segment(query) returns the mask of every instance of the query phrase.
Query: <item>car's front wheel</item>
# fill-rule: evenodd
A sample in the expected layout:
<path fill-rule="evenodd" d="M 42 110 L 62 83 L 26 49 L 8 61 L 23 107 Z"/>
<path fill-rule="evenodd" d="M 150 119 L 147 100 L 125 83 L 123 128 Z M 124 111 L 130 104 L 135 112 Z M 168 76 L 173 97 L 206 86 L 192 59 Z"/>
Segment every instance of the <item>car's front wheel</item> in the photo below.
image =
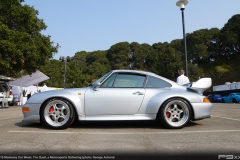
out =
<path fill-rule="evenodd" d="M 51 99 L 45 103 L 41 109 L 40 113 L 41 121 L 48 127 L 54 129 L 64 129 L 70 126 L 73 122 L 75 117 L 75 113 L 73 107 L 68 101 L 61 99 Z"/>
<path fill-rule="evenodd" d="M 173 99 L 167 100 L 160 108 L 158 117 L 160 121 L 164 126 L 168 128 L 172 128 L 176 129 L 181 128 L 187 124 L 190 120 L 192 114 L 192 110 L 188 103 L 182 99 L 175 98 Z"/>
<path fill-rule="evenodd" d="M 225 100 L 223 99 L 220 101 L 223 103 L 225 103 Z"/>

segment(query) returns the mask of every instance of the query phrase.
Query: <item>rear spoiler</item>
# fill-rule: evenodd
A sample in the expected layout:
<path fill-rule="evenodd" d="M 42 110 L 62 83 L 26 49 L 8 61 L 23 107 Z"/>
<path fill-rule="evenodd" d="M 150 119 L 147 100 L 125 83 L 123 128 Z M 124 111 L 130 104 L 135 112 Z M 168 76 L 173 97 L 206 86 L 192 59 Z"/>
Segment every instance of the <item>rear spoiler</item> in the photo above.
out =
<path fill-rule="evenodd" d="M 210 78 L 202 78 L 198 80 L 199 81 L 188 83 L 190 84 L 184 85 L 187 86 L 187 89 L 195 91 L 202 95 L 204 91 L 211 87 L 212 85 L 212 79 Z"/>

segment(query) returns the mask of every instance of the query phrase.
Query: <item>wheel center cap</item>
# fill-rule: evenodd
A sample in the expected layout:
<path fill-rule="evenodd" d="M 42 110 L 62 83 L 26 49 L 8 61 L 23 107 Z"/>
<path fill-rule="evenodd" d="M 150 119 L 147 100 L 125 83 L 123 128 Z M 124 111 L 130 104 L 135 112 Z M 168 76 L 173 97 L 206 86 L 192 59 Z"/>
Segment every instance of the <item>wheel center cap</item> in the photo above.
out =
<path fill-rule="evenodd" d="M 174 111 L 174 115 L 178 115 L 178 112 L 176 111 Z"/>
<path fill-rule="evenodd" d="M 61 113 L 58 111 L 56 111 L 55 114 L 58 115 Z"/>

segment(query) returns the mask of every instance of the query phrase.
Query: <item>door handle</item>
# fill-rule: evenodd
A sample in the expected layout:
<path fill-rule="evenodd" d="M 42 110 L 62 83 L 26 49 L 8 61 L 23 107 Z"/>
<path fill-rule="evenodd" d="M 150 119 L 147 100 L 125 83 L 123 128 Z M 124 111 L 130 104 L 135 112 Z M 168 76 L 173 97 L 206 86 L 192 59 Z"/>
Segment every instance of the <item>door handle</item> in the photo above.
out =
<path fill-rule="evenodd" d="M 139 91 L 133 93 L 135 96 L 136 94 L 140 95 L 144 95 L 144 93 Z"/>

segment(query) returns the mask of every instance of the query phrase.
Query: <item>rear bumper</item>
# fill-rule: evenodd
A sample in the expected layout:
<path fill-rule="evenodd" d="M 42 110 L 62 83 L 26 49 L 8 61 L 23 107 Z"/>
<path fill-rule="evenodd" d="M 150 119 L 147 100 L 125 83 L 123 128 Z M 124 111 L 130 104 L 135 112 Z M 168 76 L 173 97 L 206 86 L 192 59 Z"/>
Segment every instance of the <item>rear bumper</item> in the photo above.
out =
<path fill-rule="evenodd" d="M 193 120 L 196 120 L 205 118 L 209 118 L 211 114 L 212 107 L 212 103 L 194 103 L 190 104 L 192 105 L 194 115 Z"/>
<path fill-rule="evenodd" d="M 4 99 L 5 100 L 9 102 L 12 102 L 13 100 L 13 98 L 11 97 L 6 98 L 0 97 L 0 101 L 1 103 Z"/>

